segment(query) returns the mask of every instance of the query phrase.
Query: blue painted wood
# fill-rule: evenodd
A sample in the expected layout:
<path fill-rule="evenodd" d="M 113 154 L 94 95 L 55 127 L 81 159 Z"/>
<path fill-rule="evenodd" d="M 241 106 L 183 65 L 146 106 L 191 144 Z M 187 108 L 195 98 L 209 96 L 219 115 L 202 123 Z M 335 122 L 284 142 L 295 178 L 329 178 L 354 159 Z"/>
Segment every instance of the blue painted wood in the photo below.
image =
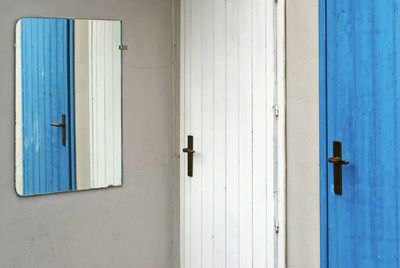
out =
<path fill-rule="evenodd" d="M 397 119 L 397 112 L 400 102 L 400 95 L 397 70 L 400 70 L 400 58 L 398 50 L 400 43 L 399 0 L 389 1 L 373 1 L 357 0 L 351 1 L 331 0 L 326 2 L 326 85 L 320 84 L 321 93 L 326 92 L 326 105 L 322 95 L 321 104 L 321 115 L 326 114 L 326 123 L 322 117 L 320 122 L 321 138 L 321 183 L 326 175 L 324 167 L 328 156 L 332 155 L 332 144 L 336 139 L 343 142 L 343 158 L 350 161 L 350 165 L 343 167 L 343 195 L 336 195 L 333 191 L 333 165 L 328 165 L 328 182 L 326 196 L 324 192 L 324 185 L 321 186 L 321 214 L 325 208 L 323 203 L 327 197 L 327 215 L 321 215 L 321 242 L 326 234 L 328 248 L 324 251 L 321 243 L 321 266 L 340 267 L 399 267 L 398 253 L 399 233 L 399 179 L 398 165 L 400 146 L 398 140 L 400 133 L 400 125 Z M 320 67 L 324 70 L 324 59 L 320 59 Z M 324 222 L 328 222 L 328 229 L 324 228 Z M 320 43 L 323 37 L 320 29 Z"/>
<path fill-rule="evenodd" d="M 75 104 L 74 99 L 75 101 L 74 74 L 74 23 L 73 19 L 68 21 L 69 57 L 69 101 L 70 99 L 69 112 L 70 116 L 68 118 L 69 128 L 69 132 L 68 134 L 70 138 L 70 163 L 71 163 L 70 172 L 71 179 L 70 182 L 70 186 L 72 190 L 76 190 L 76 169 L 75 154 L 76 150 L 75 145 L 75 119 L 74 121 L 75 115 Z"/>
<path fill-rule="evenodd" d="M 23 194 L 28 195 L 48 193 L 71 190 L 75 189 L 73 172 L 74 150 L 73 127 L 73 118 L 70 113 L 74 103 L 70 100 L 73 95 L 73 77 L 71 77 L 71 60 L 70 41 L 71 35 L 70 20 L 62 19 L 28 18 L 24 18 L 20 20 L 21 26 L 22 107 L 23 111 L 22 125 L 23 131 Z M 67 114 L 67 146 L 62 146 L 62 128 L 52 127 L 49 123 L 60 123 L 62 114 Z"/>
<path fill-rule="evenodd" d="M 326 17 L 326 0 L 319 0 L 319 90 L 319 130 L 320 137 L 319 141 L 320 151 L 320 180 L 319 178 L 320 186 L 320 268 L 328 267 L 328 218 L 327 195 L 327 141 L 327 130 L 326 91 Z"/>

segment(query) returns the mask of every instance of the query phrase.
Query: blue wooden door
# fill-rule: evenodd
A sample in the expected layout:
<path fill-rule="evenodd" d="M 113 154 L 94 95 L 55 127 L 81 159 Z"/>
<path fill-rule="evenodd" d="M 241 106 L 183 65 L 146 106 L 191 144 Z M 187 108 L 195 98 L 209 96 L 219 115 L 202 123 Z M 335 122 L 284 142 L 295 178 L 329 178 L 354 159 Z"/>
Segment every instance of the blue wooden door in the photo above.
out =
<path fill-rule="evenodd" d="M 73 21 L 65 19 L 25 18 L 21 19 L 21 32 L 22 106 L 23 170 L 23 194 L 27 195 L 66 191 L 75 189 L 74 149 L 73 106 Z M 65 144 L 63 144 L 63 128 L 51 126 L 50 123 L 62 123 L 62 115 L 65 115 Z"/>
<path fill-rule="evenodd" d="M 351 162 L 342 167 L 342 195 L 334 194 L 334 175 L 333 164 L 328 164 L 328 187 L 327 191 L 328 213 L 328 267 L 399 267 L 399 252 L 400 220 L 399 216 L 400 202 L 400 37 L 400 0 L 371 1 L 367 0 L 327 0 L 326 12 L 327 116 L 327 137 L 328 153 L 327 158 L 333 156 L 332 145 L 334 141 L 342 141 L 342 158 Z"/>

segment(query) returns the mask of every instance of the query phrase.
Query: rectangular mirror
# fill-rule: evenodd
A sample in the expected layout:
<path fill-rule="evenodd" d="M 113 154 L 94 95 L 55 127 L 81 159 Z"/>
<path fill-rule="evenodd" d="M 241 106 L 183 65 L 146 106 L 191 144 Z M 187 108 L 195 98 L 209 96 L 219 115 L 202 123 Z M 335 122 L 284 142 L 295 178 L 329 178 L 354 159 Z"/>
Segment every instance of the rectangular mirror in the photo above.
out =
<path fill-rule="evenodd" d="M 22 196 L 109 187 L 122 185 L 121 94 L 121 21 L 103 20 L 37 18 L 21 18 L 16 25 L 15 61 L 16 71 L 16 85 L 15 112 L 16 116 L 15 133 L 16 150 L 15 155 L 15 166 L 16 192 Z"/>

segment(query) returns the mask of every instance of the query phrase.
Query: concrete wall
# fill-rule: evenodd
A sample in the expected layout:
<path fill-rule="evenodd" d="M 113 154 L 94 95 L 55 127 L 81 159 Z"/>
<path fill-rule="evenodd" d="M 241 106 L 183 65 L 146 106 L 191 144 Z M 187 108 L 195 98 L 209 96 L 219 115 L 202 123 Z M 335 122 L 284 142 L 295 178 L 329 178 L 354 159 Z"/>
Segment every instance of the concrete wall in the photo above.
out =
<path fill-rule="evenodd" d="M 319 144 L 318 73 L 318 0 L 287 0 L 287 15 L 286 19 L 287 25 L 287 257 L 288 267 L 305 267 L 310 268 L 319 267 L 319 153 Z"/>
<path fill-rule="evenodd" d="M 0 17 L 0 120 L 2 128 L 0 132 L 0 267 L 171 267 L 173 260 L 173 179 L 173 58 L 172 1 L 166 0 L 51 0 L 26 0 L 14 1 L 9 0 L 1 2 Z M 21 198 L 15 194 L 14 185 L 14 33 L 14 26 L 17 19 L 26 16 L 73 17 L 89 18 L 122 19 L 124 43 L 129 45 L 129 50 L 123 52 L 123 164 L 124 186 L 119 188 Z"/>

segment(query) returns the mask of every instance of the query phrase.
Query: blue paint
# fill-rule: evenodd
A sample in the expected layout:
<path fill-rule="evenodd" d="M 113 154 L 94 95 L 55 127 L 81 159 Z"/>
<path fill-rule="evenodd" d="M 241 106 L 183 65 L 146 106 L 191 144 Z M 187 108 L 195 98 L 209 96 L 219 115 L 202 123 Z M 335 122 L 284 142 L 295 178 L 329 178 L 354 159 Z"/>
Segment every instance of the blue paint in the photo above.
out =
<path fill-rule="evenodd" d="M 73 48 L 70 44 L 74 41 L 70 40 L 73 35 L 73 30 L 70 26 L 72 20 L 60 19 L 30 18 L 20 19 L 21 27 L 22 108 L 23 164 L 23 195 L 29 195 L 75 190 L 75 151 L 73 119 Z M 67 114 L 67 146 L 62 146 L 62 128 L 52 127 L 49 123 L 60 123 L 62 114 Z"/>
<path fill-rule="evenodd" d="M 328 267 L 328 218 L 327 195 L 327 142 L 326 102 L 326 37 L 326 0 L 319 0 L 319 89 L 319 107 L 320 111 L 319 122 L 319 129 L 320 137 L 319 141 L 320 151 L 320 177 L 319 181 L 320 185 L 320 268 Z"/>
<path fill-rule="evenodd" d="M 76 153 L 75 146 L 75 119 L 74 121 L 75 115 L 74 103 L 75 98 L 74 91 L 75 93 L 74 86 L 74 23 L 73 19 L 68 21 L 69 47 L 69 89 L 70 89 L 69 93 L 69 97 L 70 103 L 69 110 L 70 116 L 68 117 L 69 129 L 68 135 L 69 135 L 71 143 L 70 150 L 70 161 L 71 165 L 70 170 L 70 177 L 71 175 L 70 185 L 71 189 L 76 189 L 76 172 L 75 151 Z"/>
<path fill-rule="evenodd" d="M 400 106 L 400 88 L 397 70 L 400 70 L 400 52 L 396 50 L 400 45 L 400 32 L 399 1 L 372 1 L 358 0 L 350 1 L 334 0 L 330 1 L 320 0 L 320 141 L 321 253 L 321 267 L 398 267 L 399 221 L 399 173 L 398 169 L 400 153 L 400 125 L 397 118 L 397 111 Z M 350 165 L 343 167 L 343 196 L 333 194 L 333 165 L 327 165 L 327 158 L 332 155 L 332 143 L 336 140 L 343 141 L 343 158 L 350 161 Z"/>

